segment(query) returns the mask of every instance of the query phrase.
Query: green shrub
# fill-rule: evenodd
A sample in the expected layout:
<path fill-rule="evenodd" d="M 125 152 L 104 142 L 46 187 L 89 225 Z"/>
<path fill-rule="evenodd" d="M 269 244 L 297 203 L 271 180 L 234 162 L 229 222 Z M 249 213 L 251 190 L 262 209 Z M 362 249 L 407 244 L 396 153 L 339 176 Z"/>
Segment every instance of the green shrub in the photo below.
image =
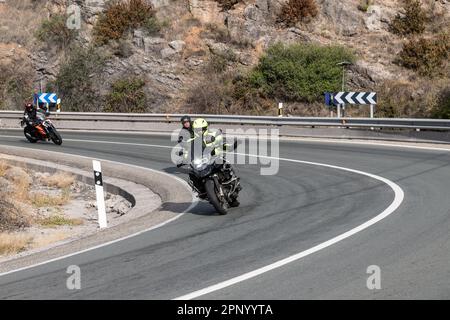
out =
<path fill-rule="evenodd" d="M 417 88 L 411 83 L 406 81 L 392 80 L 387 80 L 377 89 L 378 95 L 378 103 L 376 107 L 376 116 L 385 118 L 398 117 L 412 117 L 415 115 L 412 109 L 413 101 L 412 94 Z"/>
<path fill-rule="evenodd" d="M 450 87 L 448 87 L 441 91 L 438 103 L 435 107 L 432 112 L 432 116 L 433 118 L 446 119 L 450 119 Z"/>
<path fill-rule="evenodd" d="M 322 46 L 311 44 L 296 44 L 288 46 L 281 44 L 276 44 L 268 49 L 267 53 L 261 58 L 258 66 L 237 86 L 242 86 L 242 88 L 252 88 L 260 93 L 272 98 L 278 98 L 287 101 L 312 102 L 317 101 L 322 99 L 323 92 L 331 92 L 339 90 L 341 85 L 342 68 L 336 64 L 344 60 L 350 61 L 354 61 L 354 55 L 343 47 L 335 46 Z"/>
<path fill-rule="evenodd" d="M 202 36 L 214 39 L 216 42 L 227 43 L 231 41 L 231 37 L 228 29 L 215 23 L 209 23 L 205 25 L 205 31 L 202 32 Z"/>
<path fill-rule="evenodd" d="M 417 71 L 420 74 L 424 76 L 432 76 L 437 73 L 438 69 L 446 62 L 450 55 L 450 36 L 447 34 L 443 34 L 434 38 L 428 39 L 424 38 L 412 39 L 405 43 L 401 52 L 400 51 L 399 60 L 400 64 L 407 68 Z"/>
<path fill-rule="evenodd" d="M 317 4 L 316 4 L 315 0 L 289 0 L 282 8 L 280 15 L 279 14 L 278 20 L 288 26 L 292 26 L 301 21 L 304 21 L 305 19 L 317 16 L 318 12 Z"/>
<path fill-rule="evenodd" d="M 216 0 L 219 4 L 223 11 L 227 11 L 233 9 L 236 4 L 240 2 L 242 2 L 242 0 Z"/>
<path fill-rule="evenodd" d="M 252 46 L 252 42 L 248 38 L 242 37 L 237 37 L 239 38 L 232 37 L 228 29 L 227 28 L 214 23 L 209 23 L 205 25 L 205 29 L 202 33 L 201 36 L 205 38 L 209 38 L 213 39 L 217 42 L 224 43 L 242 49 L 248 48 Z"/>
<path fill-rule="evenodd" d="M 408 117 L 412 118 L 437 117 L 437 114 L 445 110 L 445 92 L 449 92 L 449 83 L 447 79 L 438 79 L 417 78 L 412 81 L 398 80 L 387 80 L 375 89 L 378 93 L 378 103 L 376 107 L 376 117 Z"/>
<path fill-rule="evenodd" d="M 101 54 L 93 48 L 83 49 L 85 48 L 74 48 L 71 52 L 66 61 L 62 65 L 53 85 L 56 87 L 59 94 L 63 99 L 63 109 L 69 111 L 98 111 L 102 101 L 101 97 L 95 88 L 96 77 L 102 71 L 107 59 L 105 55 Z"/>
<path fill-rule="evenodd" d="M 365 12 L 367 12 L 369 7 L 372 5 L 373 5 L 373 0 L 360 0 L 360 4 L 357 6 L 358 10 Z"/>
<path fill-rule="evenodd" d="M 403 15 L 397 14 L 393 20 L 390 25 L 391 32 L 400 35 L 420 34 L 424 32 L 427 19 L 426 15 L 421 6 L 420 0 L 404 0 L 403 7 L 404 13 Z"/>
<path fill-rule="evenodd" d="M 72 29 L 67 28 L 66 23 L 67 19 L 67 15 L 53 15 L 49 20 L 45 20 L 36 32 L 35 36 L 39 40 L 48 44 L 48 45 L 55 46 L 59 48 L 65 48 L 74 40 L 77 35 L 77 31 Z"/>
<path fill-rule="evenodd" d="M 133 48 L 131 44 L 126 40 L 122 39 L 118 39 L 120 40 L 110 42 L 110 46 L 112 54 L 120 58 L 124 58 L 124 59 L 128 58 L 133 55 Z"/>
<path fill-rule="evenodd" d="M 145 31 L 148 35 L 155 35 L 159 33 L 164 27 L 167 27 L 168 23 L 167 21 L 162 21 L 164 22 L 159 21 L 156 17 L 152 16 L 145 20 L 142 26 Z"/>
<path fill-rule="evenodd" d="M 121 79 L 113 83 L 111 91 L 106 99 L 105 112 L 114 112 L 137 113 L 142 113 L 146 111 L 147 107 L 147 98 L 144 91 L 145 83 L 144 79 L 133 77 Z"/>
<path fill-rule="evenodd" d="M 210 70 L 215 73 L 220 73 L 224 72 L 227 68 L 228 64 L 228 62 L 225 57 L 218 55 L 212 55 L 208 64 L 207 68 Z"/>
<path fill-rule="evenodd" d="M 123 37 L 126 32 L 143 26 L 149 23 L 149 19 L 153 17 L 154 15 L 153 7 L 144 0 L 129 0 L 117 1 L 117 0 L 109 3 L 106 11 L 99 15 L 98 19 L 93 31 L 96 44 L 104 44 L 111 40 L 117 40 Z"/>

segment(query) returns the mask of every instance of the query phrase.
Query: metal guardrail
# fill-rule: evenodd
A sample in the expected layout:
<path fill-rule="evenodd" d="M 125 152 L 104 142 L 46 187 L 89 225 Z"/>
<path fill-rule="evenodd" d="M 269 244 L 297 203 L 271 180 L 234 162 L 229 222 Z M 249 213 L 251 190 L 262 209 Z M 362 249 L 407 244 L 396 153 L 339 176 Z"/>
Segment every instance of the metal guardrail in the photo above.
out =
<path fill-rule="evenodd" d="M 191 117 L 204 117 L 209 123 L 228 124 L 253 125 L 291 126 L 302 127 L 338 127 L 361 128 L 387 128 L 410 129 L 450 130 L 450 120 L 430 119 L 387 118 L 343 118 L 313 117 L 285 117 L 263 116 L 225 115 L 197 114 L 192 114 Z M 180 114 L 141 114 L 119 113 L 96 113 L 63 112 L 59 113 L 52 113 L 51 120 L 66 121 L 101 122 L 140 122 L 169 123 L 178 122 L 182 115 Z M 20 119 L 23 113 L 19 111 L 0 111 L 0 119 Z"/>

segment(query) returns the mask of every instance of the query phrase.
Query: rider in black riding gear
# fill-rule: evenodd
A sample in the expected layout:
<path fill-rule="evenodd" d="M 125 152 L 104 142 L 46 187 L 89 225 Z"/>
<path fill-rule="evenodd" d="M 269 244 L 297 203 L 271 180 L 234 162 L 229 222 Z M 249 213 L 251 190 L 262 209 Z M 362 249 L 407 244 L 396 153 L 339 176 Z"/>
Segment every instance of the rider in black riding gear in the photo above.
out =
<path fill-rule="evenodd" d="M 45 114 L 47 117 L 50 113 L 46 110 L 36 107 L 31 103 L 26 103 L 24 109 L 24 113 L 22 123 L 30 126 L 33 128 L 34 132 L 38 131 L 41 135 L 46 133 L 41 129 L 40 125 L 43 121 L 37 116 L 37 112 Z"/>
<path fill-rule="evenodd" d="M 194 137 L 194 133 L 192 127 L 192 122 L 190 116 L 186 115 L 181 118 L 182 128 L 180 131 L 178 139 L 178 143 L 182 146 L 183 150 L 180 151 L 179 154 L 182 158 L 182 159 L 179 163 L 178 161 L 177 167 L 180 167 L 186 164 L 187 164 L 188 153 L 187 150 L 189 149 L 189 145 L 192 140 Z"/>

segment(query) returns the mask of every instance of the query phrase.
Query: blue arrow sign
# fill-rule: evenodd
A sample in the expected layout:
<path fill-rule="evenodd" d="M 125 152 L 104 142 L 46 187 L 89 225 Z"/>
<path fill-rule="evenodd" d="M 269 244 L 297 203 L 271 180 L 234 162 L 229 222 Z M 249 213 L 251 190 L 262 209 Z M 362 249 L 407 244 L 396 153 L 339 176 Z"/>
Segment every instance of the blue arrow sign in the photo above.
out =
<path fill-rule="evenodd" d="M 42 103 L 57 103 L 58 98 L 56 94 L 54 93 L 40 93 L 36 95 L 36 97 L 35 102 L 37 99 L 37 102 Z"/>

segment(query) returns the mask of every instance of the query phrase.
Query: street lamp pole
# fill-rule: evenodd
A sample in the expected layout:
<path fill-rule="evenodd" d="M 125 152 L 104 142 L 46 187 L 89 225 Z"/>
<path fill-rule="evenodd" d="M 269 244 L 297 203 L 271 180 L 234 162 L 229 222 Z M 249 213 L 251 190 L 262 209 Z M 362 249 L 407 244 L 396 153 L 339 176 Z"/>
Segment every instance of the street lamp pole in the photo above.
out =
<path fill-rule="evenodd" d="M 346 66 L 352 65 L 352 63 L 348 61 L 343 61 L 335 65 L 342 66 L 342 72 L 343 76 L 342 77 L 342 92 L 345 92 L 345 70 Z M 344 116 L 345 118 L 345 104 L 342 104 L 343 117 Z M 340 117 L 340 109 L 338 105 L 338 117 Z"/>

